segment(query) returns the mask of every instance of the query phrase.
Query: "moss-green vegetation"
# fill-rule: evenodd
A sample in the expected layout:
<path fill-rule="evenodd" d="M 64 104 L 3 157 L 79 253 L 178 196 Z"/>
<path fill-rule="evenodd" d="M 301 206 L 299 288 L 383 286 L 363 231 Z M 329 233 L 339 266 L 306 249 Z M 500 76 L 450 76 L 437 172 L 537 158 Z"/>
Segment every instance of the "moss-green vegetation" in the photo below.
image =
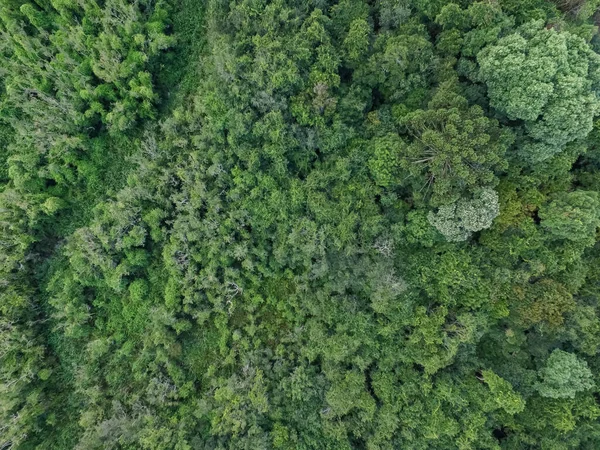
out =
<path fill-rule="evenodd" d="M 596 449 L 600 447 L 600 121 L 600 41 L 596 0 L 341 0 L 137 0 L 0 0 L 0 449 L 336 449 L 546 449 Z"/>

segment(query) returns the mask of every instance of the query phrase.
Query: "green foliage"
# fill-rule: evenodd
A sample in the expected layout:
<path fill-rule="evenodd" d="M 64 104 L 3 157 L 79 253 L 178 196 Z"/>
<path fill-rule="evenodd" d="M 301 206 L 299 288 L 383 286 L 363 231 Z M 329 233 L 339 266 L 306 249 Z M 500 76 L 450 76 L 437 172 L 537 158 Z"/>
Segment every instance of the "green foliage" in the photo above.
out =
<path fill-rule="evenodd" d="M 173 37 L 166 35 L 165 5 L 161 2 L 151 7 L 142 2 L 129 4 L 116 0 L 110 0 L 101 4 L 92 1 L 66 6 L 45 1 L 40 7 L 26 2 L 18 8 L 10 4 L 3 5 L 0 17 L 0 32 L 3 38 L 0 47 L 0 59 L 5 70 L 3 83 L 6 94 L 5 104 L 11 113 L 4 118 L 14 128 L 15 136 L 10 152 L 17 156 L 8 162 L 12 166 L 21 162 L 21 170 L 61 183 L 72 183 L 77 176 L 72 167 L 85 164 L 85 152 L 91 147 L 88 139 L 106 127 L 114 134 L 128 130 L 138 119 L 154 119 L 154 105 L 158 100 L 153 88 L 152 76 L 148 70 L 161 52 L 173 44 Z"/>
<path fill-rule="evenodd" d="M 486 384 L 488 385 L 491 392 L 494 396 L 494 400 L 497 404 L 500 407 L 510 414 L 516 414 L 522 412 L 525 407 L 525 402 L 518 394 L 514 392 L 512 385 L 508 382 L 500 377 L 492 371 L 487 370 L 482 372 Z"/>
<path fill-rule="evenodd" d="M 429 222 L 442 234 L 451 242 L 465 241 L 470 237 L 472 233 L 489 228 L 499 212 L 498 197 L 496 193 L 490 189 L 484 189 L 473 199 L 460 199 L 455 203 L 448 205 L 444 205 L 438 208 L 437 213 L 430 212 L 428 216 Z"/>
<path fill-rule="evenodd" d="M 596 234 L 597 230 L 600 225 L 600 202 L 597 192 L 577 191 L 562 193 L 546 205 L 540 208 L 539 215 L 542 220 L 542 226 L 547 229 L 549 233 L 553 238 L 581 242 L 587 245 L 593 245 L 596 239 Z"/>
<path fill-rule="evenodd" d="M 347 414 L 354 408 L 363 409 L 368 416 L 372 416 L 376 408 L 374 399 L 365 391 L 364 386 L 365 380 L 362 374 L 353 372 L 349 372 L 326 393 L 326 399 L 331 409 L 325 413 L 335 416 L 343 416 Z"/>
<path fill-rule="evenodd" d="M 400 163 L 398 155 L 406 152 L 406 145 L 397 134 L 389 134 L 373 140 L 373 155 L 368 163 L 374 178 L 377 184 L 386 187 L 399 183 Z"/>
<path fill-rule="evenodd" d="M 600 407 L 597 402 L 600 337 L 600 208 L 598 108 L 598 38 L 593 16 L 597 1 L 345 0 L 122 1 L 0 0 L 0 447 L 13 449 L 421 449 L 594 449 L 600 447 Z"/>
<path fill-rule="evenodd" d="M 576 305 L 571 294 L 562 284 L 550 279 L 542 279 L 535 283 L 530 283 L 523 291 L 518 290 L 517 295 L 523 302 L 519 310 L 522 322 L 526 325 L 545 323 L 555 327 L 561 325 L 564 321 L 565 314 L 573 310 Z"/>
<path fill-rule="evenodd" d="M 512 141 L 510 133 L 499 128 L 498 123 L 487 118 L 479 106 L 468 107 L 467 100 L 455 91 L 454 83 L 442 85 L 430 102 L 427 110 L 419 110 L 404 116 L 402 120 L 413 140 L 400 157 L 401 166 L 411 175 L 411 179 L 422 183 L 420 187 L 413 181 L 416 196 L 420 196 L 423 191 L 432 191 L 431 203 L 435 206 L 456 202 L 461 196 L 469 194 L 482 187 L 493 186 L 496 181 L 495 172 L 501 169 L 504 163 L 504 153 Z"/>
<path fill-rule="evenodd" d="M 598 107 L 598 98 L 592 89 L 598 82 L 599 58 L 582 39 L 567 32 L 558 32 L 553 28 L 544 28 L 542 22 L 536 21 L 523 26 L 516 32 L 499 40 L 497 44 L 486 47 L 476 56 L 480 66 L 479 76 L 487 85 L 491 105 L 511 119 L 519 119 L 524 121 L 526 133 L 530 140 L 524 143 L 522 151 L 526 157 L 534 161 L 542 161 L 563 150 L 566 144 L 577 139 L 585 138 L 592 129 L 594 117 Z"/>
<path fill-rule="evenodd" d="M 551 398 L 574 398 L 577 393 L 587 390 L 593 387 L 592 374 L 586 362 L 579 359 L 575 354 L 556 349 L 551 354 L 548 358 L 545 365 L 539 372 L 541 380 L 536 387 L 541 396 Z"/>
<path fill-rule="evenodd" d="M 600 3 L 596 0 L 552 0 L 560 10 L 579 19 L 583 20 L 587 19 L 595 13 L 600 5 Z"/>

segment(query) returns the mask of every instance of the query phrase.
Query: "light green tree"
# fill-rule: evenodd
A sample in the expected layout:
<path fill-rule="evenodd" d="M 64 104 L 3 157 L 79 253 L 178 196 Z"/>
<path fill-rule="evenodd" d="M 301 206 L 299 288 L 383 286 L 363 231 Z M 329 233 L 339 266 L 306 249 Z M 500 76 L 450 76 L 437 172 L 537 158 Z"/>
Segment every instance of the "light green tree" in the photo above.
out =
<path fill-rule="evenodd" d="M 600 79 L 599 71 L 600 57 L 592 51 L 584 39 L 572 34 L 545 28 L 542 21 L 534 21 L 523 26 L 514 33 L 499 40 L 497 44 L 488 46 L 478 53 L 477 60 L 480 66 L 479 78 L 486 83 L 491 105 L 512 120 L 523 120 L 527 138 L 521 149 L 523 156 L 533 161 L 540 161 L 562 151 L 567 143 L 587 136 L 593 127 L 593 119 L 598 110 L 599 102 L 593 88 Z"/>
<path fill-rule="evenodd" d="M 455 242 L 464 241 L 468 239 L 473 232 L 480 231 L 490 227 L 494 218 L 498 216 L 499 212 L 498 196 L 494 190 L 488 188 L 482 190 L 476 198 L 472 199 L 461 199 L 454 203 L 441 206 L 436 213 L 430 212 L 428 216 L 429 221 L 439 232 L 445 236 L 448 241 Z"/>
<path fill-rule="evenodd" d="M 578 358 L 575 354 L 556 349 L 551 354 L 546 363 L 545 367 L 539 371 L 542 381 L 535 386 L 541 396 L 551 398 L 574 398 L 576 393 L 591 389 L 594 385 L 592 378 L 592 374 L 586 362 Z"/>
<path fill-rule="evenodd" d="M 510 414 L 515 414 L 523 411 L 525 407 L 525 403 L 523 399 L 519 394 L 515 393 L 511 384 L 490 370 L 486 370 L 482 372 L 485 383 L 488 385 L 496 404 Z"/>

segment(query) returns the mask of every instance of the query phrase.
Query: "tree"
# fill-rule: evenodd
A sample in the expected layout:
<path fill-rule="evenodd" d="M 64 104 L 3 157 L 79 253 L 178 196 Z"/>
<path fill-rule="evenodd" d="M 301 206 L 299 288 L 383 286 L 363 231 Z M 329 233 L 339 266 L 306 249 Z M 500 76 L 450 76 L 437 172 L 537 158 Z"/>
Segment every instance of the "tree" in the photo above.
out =
<path fill-rule="evenodd" d="M 458 242 L 467 240 L 473 233 L 490 227 L 494 218 L 498 216 L 499 212 L 498 196 L 493 189 L 482 189 L 479 194 L 472 199 L 461 199 L 454 203 L 440 206 L 436 212 L 430 212 L 428 216 L 429 223 L 432 225 L 451 242 Z"/>
<path fill-rule="evenodd" d="M 481 188 L 493 186 L 497 181 L 496 172 L 505 166 L 504 153 L 512 142 L 512 134 L 507 130 L 500 128 L 498 122 L 487 118 L 479 106 L 468 106 L 467 100 L 459 93 L 455 82 L 451 81 L 441 86 L 436 92 L 429 104 L 427 110 L 418 110 L 403 117 L 400 121 L 407 129 L 412 141 L 400 156 L 400 163 L 403 169 L 411 175 L 414 196 L 418 198 L 431 191 L 431 204 L 435 206 L 446 205 L 457 201 L 462 196 L 469 195 Z"/>
<path fill-rule="evenodd" d="M 523 121 L 527 138 L 521 150 L 524 157 L 532 161 L 542 161 L 563 150 L 566 144 L 577 139 L 585 138 L 593 128 L 593 119 L 599 108 L 598 98 L 592 91 L 600 80 L 600 57 L 592 51 L 583 39 L 567 32 L 559 32 L 552 28 L 544 28 L 542 21 L 534 21 L 480 51 L 476 58 L 480 66 L 479 78 L 486 83 L 491 105 L 512 120 L 518 119 Z"/>
<path fill-rule="evenodd" d="M 523 289 L 517 290 L 516 295 L 520 302 L 520 304 L 517 309 L 521 321 L 524 326 L 528 327 L 532 325 L 544 323 L 553 327 L 557 327 L 563 324 L 565 317 L 567 313 L 574 310 L 576 305 L 572 295 L 566 287 L 552 279 L 544 278 L 534 283 L 530 282 L 525 285 Z"/>
<path fill-rule="evenodd" d="M 510 414 L 516 414 L 522 412 L 525 408 L 525 403 L 521 396 L 515 393 L 511 384 L 490 370 L 486 370 L 482 372 L 484 382 L 488 385 L 490 390 L 494 397 L 496 404 Z"/>
<path fill-rule="evenodd" d="M 573 353 L 566 352 L 559 349 L 555 349 L 548 358 L 545 365 L 539 372 L 541 380 L 535 387 L 542 397 L 555 398 L 574 398 L 577 393 L 590 389 L 594 386 L 592 379 L 592 373 L 588 366 L 586 361 L 580 359 Z"/>
<path fill-rule="evenodd" d="M 541 219 L 541 224 L 548 232 L 553 239 L 566 240 L 581 243 L 585 245 L 593 245 L 596 239 L 596 232 L 600 224 L 600 200 L 597 192 L 591 191 L 582 191 L 579 190 L 571 192 L 565 192 L 559 193 L 553 200 L 539 208 L 539 216 Z"/>

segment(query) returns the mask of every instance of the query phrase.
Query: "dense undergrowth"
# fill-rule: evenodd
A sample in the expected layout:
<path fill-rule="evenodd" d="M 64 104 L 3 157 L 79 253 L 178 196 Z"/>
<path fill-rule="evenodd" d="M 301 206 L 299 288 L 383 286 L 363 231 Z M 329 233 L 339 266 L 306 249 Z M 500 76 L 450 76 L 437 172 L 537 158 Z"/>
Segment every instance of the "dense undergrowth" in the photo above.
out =
<path fill-rule="evenodd" d="M 0 0 L 0 448 L 29 449 L 597 449 L 600 445 L 600 302 L 600 121 L 600 39 L 597 34 L 598 1 L 340 0 L 157 0 Z"/>

